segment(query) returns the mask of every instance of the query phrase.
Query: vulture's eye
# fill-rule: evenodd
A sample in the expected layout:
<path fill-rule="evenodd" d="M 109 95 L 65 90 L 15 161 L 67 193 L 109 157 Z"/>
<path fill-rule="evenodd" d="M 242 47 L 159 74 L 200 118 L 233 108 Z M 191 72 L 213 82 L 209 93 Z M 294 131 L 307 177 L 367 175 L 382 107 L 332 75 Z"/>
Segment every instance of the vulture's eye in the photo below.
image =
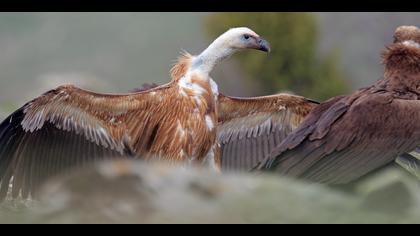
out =
<path fill-rule="evenodd" d="M 250 38 L 250 35 L 245 34 L 244 36 L 243 34 L 243 38 L 247 40 Z"/>

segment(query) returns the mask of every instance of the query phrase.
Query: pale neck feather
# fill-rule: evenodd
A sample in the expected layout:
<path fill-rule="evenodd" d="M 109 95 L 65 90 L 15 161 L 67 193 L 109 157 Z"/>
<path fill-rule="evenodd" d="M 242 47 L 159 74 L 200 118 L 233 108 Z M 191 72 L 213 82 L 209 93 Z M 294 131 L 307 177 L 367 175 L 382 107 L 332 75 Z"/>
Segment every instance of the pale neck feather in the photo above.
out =
<path fill-rule="evenodd" d="M 227 40 L 223 37 L 219 37 L 207 48 L 199 55 L 193 58 L 190 70 L 198 70 L 205 74 L 209 74 L 213 69 L 216 65 L 233 54 L 236 50 L 228 45 Z"/>

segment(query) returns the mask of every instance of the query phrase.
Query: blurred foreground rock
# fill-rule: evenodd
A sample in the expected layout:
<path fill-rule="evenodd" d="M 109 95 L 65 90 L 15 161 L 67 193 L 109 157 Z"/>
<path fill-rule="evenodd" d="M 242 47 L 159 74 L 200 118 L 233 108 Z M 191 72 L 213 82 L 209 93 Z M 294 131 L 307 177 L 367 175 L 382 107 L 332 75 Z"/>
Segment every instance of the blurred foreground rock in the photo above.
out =
<path fill-rule="evenodd" d="M 69 176 L 57 178 L 46 185 L 40 194 L 40 202 L 29 202 L 34 206 L 22 211 L 23 207 L 15 206 L 0 210 L 9 214 L 0 213 L 0 222 L 14 222 L 37 223 L 420 223 L 420 183 L 403 171 L 392 169 L 378 174 L 358 185 L 354 193 L 346 193 L 324 186 L 299 182 L 277 176 L 242 174 L 218 174 L 198 169 L 190 169 L 170 167 L 162 164 L 131 161 L 118 161 L 98 164 L 94 167 L 78 171 Z"/>

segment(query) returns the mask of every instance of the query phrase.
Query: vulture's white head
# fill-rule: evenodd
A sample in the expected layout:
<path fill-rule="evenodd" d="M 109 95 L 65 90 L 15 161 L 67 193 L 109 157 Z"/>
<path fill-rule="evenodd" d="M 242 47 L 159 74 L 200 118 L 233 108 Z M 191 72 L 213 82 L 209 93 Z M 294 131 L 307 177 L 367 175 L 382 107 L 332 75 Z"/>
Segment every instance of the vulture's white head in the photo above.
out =
<path fill-rule="evenodd" d="M 266 52 L 270 52 L 270 45 L 266 40 L 262 38 L 256 33 L 250 29 L 246 27 L 240 27 L 236 28 L 232 28 L 227 31 L 221 35 L 210 44 L 210 46 L 199 55 L 193 59 L 192 65 L 192 69 L 199 69 L 205 72 L 209 73 L 213 68 L 216 65 L 223 60 L 227 58 L 239 50 L 244 49 L 254 49 Z"/>
<path fill-rule="evenodd" d="M 214 43 L 222 47 L 234 49 L 255 49 L 267 52 L 271 51 L 270 50 L 270 45 L 266 40 L 262 38 L 256 33 L 250 29 L 246 27 L 239 27 L 237 28 L 232 28 L 227 31 L 216 39 Z"/>

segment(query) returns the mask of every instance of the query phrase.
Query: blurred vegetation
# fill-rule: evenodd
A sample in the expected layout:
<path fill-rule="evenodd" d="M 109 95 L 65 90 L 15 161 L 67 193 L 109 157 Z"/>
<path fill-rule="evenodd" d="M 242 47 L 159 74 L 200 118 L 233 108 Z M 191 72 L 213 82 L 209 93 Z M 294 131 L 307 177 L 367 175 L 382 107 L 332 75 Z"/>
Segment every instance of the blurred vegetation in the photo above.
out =
<path fill-rule="evenodd" d="M 310 13 L 214 13 L 208 15 L 205 22 L 208 35 L 213 38 L 224 32 L 227 27 L 234 27 L 245 26 L 249 27 L 268 40 L 271 44 L 272 51 L 269 56 L 256 53 L 242 53 L 237 57 L 244 70 L 250 74 L 251 78 L 261 84 L 264 90 L 270 93 L 276 93 L 280 91 L 291 91 L 300 95 L 320 100 L 324 100 L 337 95 L 342 94 L 347 92 L 347 87 L 344 76 L 338 68 L 339 61 L 339 52 L 333 52 L 321 57 L 317 52 L 318 40 L 318 28 L 316 16 Z"/>

